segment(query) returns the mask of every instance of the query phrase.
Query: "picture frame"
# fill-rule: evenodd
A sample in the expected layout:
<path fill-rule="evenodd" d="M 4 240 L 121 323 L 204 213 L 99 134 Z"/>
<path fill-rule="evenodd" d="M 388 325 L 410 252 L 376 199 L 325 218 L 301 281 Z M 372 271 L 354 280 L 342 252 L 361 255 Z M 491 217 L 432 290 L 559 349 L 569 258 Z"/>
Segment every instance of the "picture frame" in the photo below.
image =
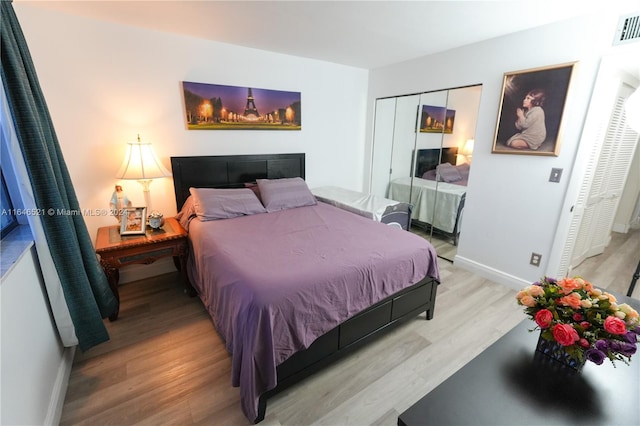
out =
<path fill-rule="evenodd" d="M 492 153 L 555 156 L 559 155 L 561 143 L 561 126 L 565 104 L 576 62 L 505 73 L 503 77 L 502 91 L 492 150 Z"/>
<path fill-rule="evenodd" d="M 420 133 L 442 133 L 449 134 L 453 133 L 453 129 L 455 120 L 455 110 L 451 110 L 444 107 L 428 105 L 422 105 L 420 125 Z"/>
<path fill-rule="evenodd" d="M 122 213 L 121 220 L 120 235 L 138 235 L 146 233 L 146 207 L 124 207 Z"/>
<path fill-rule="evenodd" d="M 302 126 L 301 109 L 301 92 L 295 92 L 251 87 L 244 87 L 183 81 L 182 86 L 184 105 L 183 112 L 187 130 L 281 130 L 300 131 Z"/>

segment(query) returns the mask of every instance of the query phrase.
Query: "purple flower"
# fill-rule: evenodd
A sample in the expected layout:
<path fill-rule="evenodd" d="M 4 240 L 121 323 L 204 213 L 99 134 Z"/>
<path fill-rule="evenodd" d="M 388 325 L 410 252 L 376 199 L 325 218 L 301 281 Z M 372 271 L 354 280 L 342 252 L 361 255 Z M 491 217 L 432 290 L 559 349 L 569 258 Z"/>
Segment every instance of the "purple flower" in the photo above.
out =
<path fill-rule="evenodd" d="M 636 353 L 636 345 L 637 344 L 633 343 L 624 342 L 620 344 L 620 348 L 617 351 L 623 355 L 629 357 L 634 354 Z"/>
<path fill-rule="evenodd" d="M 595 342 L 595 346 L 599 351 L 606 352 L 609 350 L 609 344 L 606 340 L 602 340 L 602 339 Z"/>
<path fill-rule="evenodd" d="M 623 343 L 619 341 L 615 340 L 609 342 L 609 347 L 612 351 L 617 352 L 621 352 Z"/>
<path fill-rule="evenodd" d="M 592 348 L 585 351 L 585 355 L 588 360 L 595 363 L 595 364 L 600 365 L 602 364 L 606 356 L 605 353 L 597 349 Z"/>
<path fill-rule="evenodd" d="M 630 343 L 634 343 L 634 345 L 637 341 L 637 338 L 635 332 L 631 331 L 629 331 L 623 336 L 623 340 Z"/>

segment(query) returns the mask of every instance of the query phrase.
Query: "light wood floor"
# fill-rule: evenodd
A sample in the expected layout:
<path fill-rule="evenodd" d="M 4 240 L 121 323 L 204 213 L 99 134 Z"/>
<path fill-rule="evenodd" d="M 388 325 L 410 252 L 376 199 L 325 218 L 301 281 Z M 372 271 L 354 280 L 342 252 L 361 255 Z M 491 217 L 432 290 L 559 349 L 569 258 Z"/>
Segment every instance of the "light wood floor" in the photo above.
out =
<path fill-rule="evenodd" d="M 617 293 L 626 294 L 629 288 L 630 282 L 640 260 L 640 228 L 625 234 L 617 233 L 612 233 L 612 240 L 604 253 L 587 259 L 571 272 L 570 275 L 578 275 L 584 277 L 600 288 L 606 288 Z M 635 298 L 640 298 L 640 280 L 636 285 L 635 289 L 632 295 Z"/>
<path fill-rule="evenodd" d="M 449 237 L 435 231 L 431 236 L 431 232 L 415 225 L 411 227 L 411 232 L 421 236 L 431 242 L 440 258 L 453 262 L 457 253 L 457 246 L 453 245 L 453 240 Z"/>
<path fill-rule="evenodd" d="M 239 390 L 230 385 L 230 359 L 199 299 L 183 295 L 178 272 L 122 285 L 120 319 L 107 325 L 112 340 L 83 353 L 77 352 L 62 415 L 61 425 L 240 425 L 249 424 L 239 408 Z M 264 425 L 396 425 L 397 416 L 526 317 L 514 299 L 514 291 L 457 268 L 449 262 L 440 260 L 442 282 L 439 286 L 434 320 L 426 321 L 423 314 L 328 368 L 269 400 Z M 633 235 L 616 240 L 618 255 L 606 254 L 603 262 L 588 261 L 581 265 L 588 277 L 601 287 L 606 287 L 607 277 L 630 265 L 630 275 L 618 278 L 611 286 L 622 293 L 626 291 L 640 252 L 640 231 Z"/>

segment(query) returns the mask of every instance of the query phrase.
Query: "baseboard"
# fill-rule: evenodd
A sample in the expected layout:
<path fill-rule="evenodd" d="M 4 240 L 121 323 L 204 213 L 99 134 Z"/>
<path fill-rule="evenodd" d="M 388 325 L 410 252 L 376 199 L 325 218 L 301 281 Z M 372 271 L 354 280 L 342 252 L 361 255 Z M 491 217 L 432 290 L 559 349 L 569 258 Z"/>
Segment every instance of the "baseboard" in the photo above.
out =
<path fill-rule="evenodd" d="M 45 425 L 58 425 L 60 421 L 69 381 L 76 349 L 76 345 L 72 347 L 65 347 L 63 353 L 55 382 L 45 420 Z"/>
<path fill-rule="evenodd" d="M 628 233 L 631 228 L 631 226 L 630 224 L 626 224 L 614 223 L 612 229 L 613 232 L 621 233 L 625 234 Z"/>
<path fill-rule="evenodd" d="M 120 274 L 119 284 L 121 284 L 140 280 L 176 271 L 177 270 L 173 261 L 173 258 L 169 257 L 165 257 L 160 259 L 149 265 L 136 264 L 123 267 L 119 270 Z"/>
<path fill-rule="evenodd" d="M 501 284 L 518 291 L 532 283 L 522 279 L 468 259 L 458 255 L 456 255 L 454 259 L 454 265 L 460 268 L 474 273 L 492 281 Z"/>

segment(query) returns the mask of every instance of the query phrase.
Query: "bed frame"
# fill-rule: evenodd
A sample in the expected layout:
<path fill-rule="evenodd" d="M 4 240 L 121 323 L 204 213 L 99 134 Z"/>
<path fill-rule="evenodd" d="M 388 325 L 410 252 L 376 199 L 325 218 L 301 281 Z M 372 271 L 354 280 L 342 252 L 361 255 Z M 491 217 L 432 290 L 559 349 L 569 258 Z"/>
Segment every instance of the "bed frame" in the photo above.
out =
<path fill-rule="evenodd" d="M 296 353 L 277 367 L 278 386 L 260 396 L 258 416 L 253 422 L 258 423 L 264 419 L 268 398 L 294 384 L 391 329 L 403 321 L 414 318 L 425 311 L 427 320 L 433 318 L 438 280 L 426 276 L 423 280 L 379 302 L 356 315 L 320 337 L 307 349 Z M 174 180 L 177 209 L 180 210 L 189 194 L 189 187 L 205 187 L 228 188 L 241 187 L 258 179 L 268 179 L 298 177 L 305 178 L 305 153 L 287 154 L 181 157 L 172 157 L 171 162 Z"/>

